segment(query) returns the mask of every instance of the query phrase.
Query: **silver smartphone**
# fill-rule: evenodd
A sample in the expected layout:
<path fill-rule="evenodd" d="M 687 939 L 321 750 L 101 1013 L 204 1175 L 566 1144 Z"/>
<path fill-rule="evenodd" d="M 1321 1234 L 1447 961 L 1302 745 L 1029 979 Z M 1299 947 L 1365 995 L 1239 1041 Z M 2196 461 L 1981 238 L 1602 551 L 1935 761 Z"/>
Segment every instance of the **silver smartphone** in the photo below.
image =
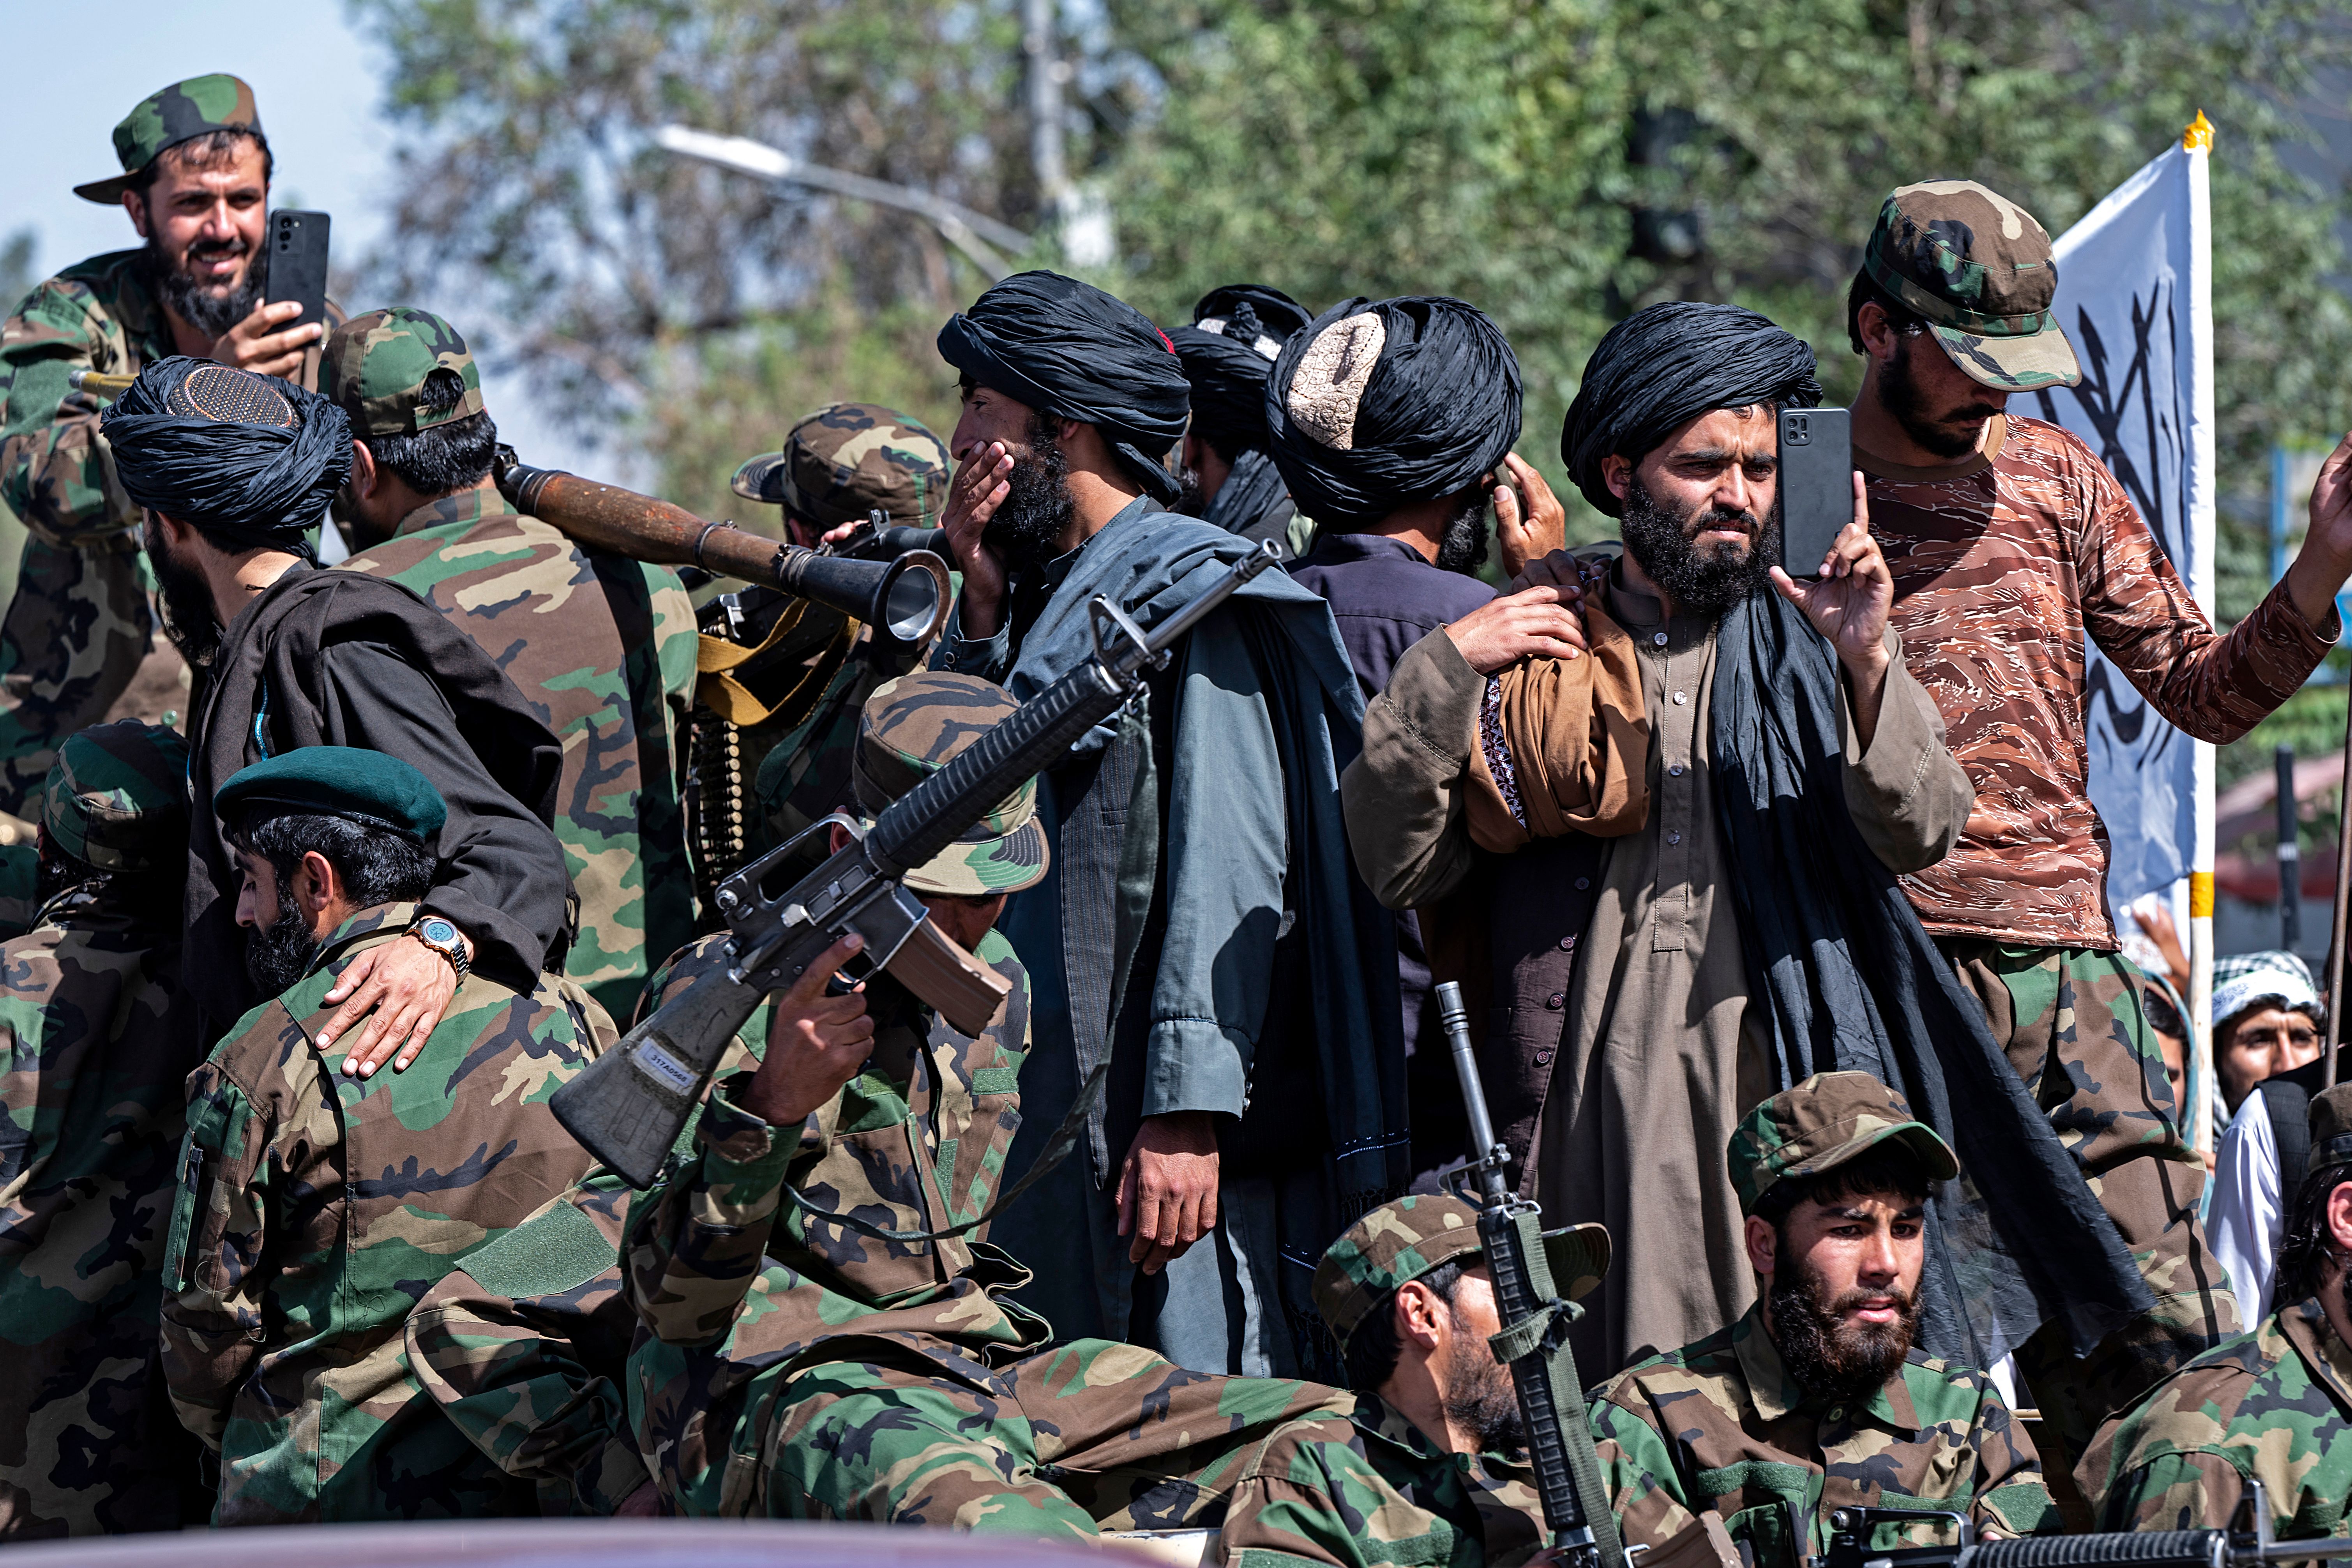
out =
<path fill-rule="evenodd" d="M 1781 564 L 1791 577 L 1816 577 L 1836 538 L 1853 517 L 1850 414 L 1843 408 L 1787 409 L 1779 416 L 1778 486 L 1781 513 Z"/>

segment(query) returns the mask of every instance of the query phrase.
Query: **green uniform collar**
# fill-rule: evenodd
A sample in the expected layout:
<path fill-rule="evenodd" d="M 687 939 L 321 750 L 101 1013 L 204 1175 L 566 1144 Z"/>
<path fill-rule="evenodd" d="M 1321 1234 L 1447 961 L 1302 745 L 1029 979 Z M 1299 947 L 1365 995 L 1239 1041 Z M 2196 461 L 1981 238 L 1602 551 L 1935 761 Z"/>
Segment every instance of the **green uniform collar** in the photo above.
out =
<path fill-rule="evenodd" d="M 2304 1359 L 2314 1379 L 2327 1390 L 2341 1412 L 2352 1416 L 2352 1350 L 2335 1332 L 2317 1300 L 2314 1299 L 2279 1310 L 2275 1314 L 2282 1333 Z"/>
<path fill-rule="evenodd" d="M 348 918 L 324 943 L 305 975 L 314 975 L 367 948 L 393 940 L 403 934 L 416 919 L 418 907 L 415 902 L 391 902 L 364 910 Z"/>
<path fill-rule="evenodd" d="M 1763 1323 L 1761 1302 L 1752 1307 L 1733 1330 L 1732 1345 L 1752 1404 L 1765 1420 L 1773 1421 L 1819 1404 L 1794 1382 Z M 1879 1426 L 1912 1436 L 1919 1431 L 1919 1423 L 1902 1368 L 1897 1370 L 1861 1408 L 1823 1413 L 1832 1422 L 1851 1415 L 1858 1425 L 1864 1415 Z"/>
<path fill-rule="evenodd" d="M 521 515 L 494 486 L 483 486 L 452 493 L 425 504 L 404 517 L 392 531 L 396 538 L 429 529 L 455 525 L 469 525 L 487 520 Z"/>

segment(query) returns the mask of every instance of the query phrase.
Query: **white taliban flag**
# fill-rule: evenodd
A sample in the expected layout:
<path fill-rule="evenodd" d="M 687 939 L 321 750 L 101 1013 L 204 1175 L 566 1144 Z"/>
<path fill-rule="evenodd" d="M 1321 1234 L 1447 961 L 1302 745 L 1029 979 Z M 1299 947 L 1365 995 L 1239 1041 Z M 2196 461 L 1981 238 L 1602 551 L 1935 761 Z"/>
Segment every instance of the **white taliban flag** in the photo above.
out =
<path fill-rule="evenodd" d="M 2179 142 L 2137 171 L 2054 243 L 2060 281 L 2053 307 L 2083 366 L 2081 385 L 2037 392 L 2040 416 L 2068 427 L 2091 447 L 2127 492 L 2210 620 L 2213 614 L 2216 475 L 2209 169 L 2212 129 L 2200 114 Z M 2109 900 L 2115 909 L 2152 891 L 2178 894 L 2186 882 L 2196 993 L 2210 990 L 2214 750 L 2173 728 L 2092 645 L 2086 652 L 2090 794 L 2110 837 Z M 2190 1009 L 2203 1026 L 2207 996 L 2191 994 Z"/>

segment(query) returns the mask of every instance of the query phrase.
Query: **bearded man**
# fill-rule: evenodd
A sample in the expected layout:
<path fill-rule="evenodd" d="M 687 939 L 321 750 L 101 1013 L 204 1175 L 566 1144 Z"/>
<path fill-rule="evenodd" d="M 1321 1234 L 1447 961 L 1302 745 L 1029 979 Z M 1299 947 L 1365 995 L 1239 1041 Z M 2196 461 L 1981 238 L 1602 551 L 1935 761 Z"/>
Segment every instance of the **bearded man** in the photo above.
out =
<path fill-rule="evenodd" d="M 123 375 L 177 353 L 312 384 L 320 322 L 285 326 L 301 309 L 294 302 L 266 303 L 268 195 L 273 162 L 250 88 L 231 75 L 208 75 L 176 83 L 142 100 L 113 131 L 121 174 L 75 187 L 84 200 L 121 207 L 145 245 L 89 258 L 39 284 L 0 329 L 0 495 L 29 529 L 16 595 L 0 627 L 0 811 L 37 818 L 37 796 L 61 739 L 107 717 L 149 653 L 155 623 L 139 574 L 140 513 L 114 480 L 96 396 L 72 389 L 77 370 Z"/>
<path fill-rule="evenodd" d="M 1926 1090 L 1942 1117 L 1945 1058 L 1981 1077 L 1992 1047 L 1956 1034 L 1967 998 L 1925 973 L 1934 955 L 1893 886 L 1893 872 L 1934 862 L 1965 822 L 1970 798 L 1927 698 L 1906 675 L 1885 621 L 1892 591 L 1860 500 L 1816 581 L 1779 571 L 1775 409 L 1817 402 L 1811 350 L 1762 317 L 1730 306 L 1672 302 L 1636 312 L 1595 348 L 1561 437 L 1571 477 L 1596 508 L 1624 520 L 1625 554 L 1553 563 L 1561 580 L 1496 599 L 1415 643 L 1368 710 L 1364 751 L 1342 783 L 1351 841 L 1365 879 L 1390 908 L 1418 908 L 1438 976 L 1465 982 L 1497 1131 L 1550 1224 L 1600 1221 L 1637 1268 L 1617 1271 L 1576 1328 L 1579 1362 L 1600 1374 L 1624 1366 L 1640 1346 L 1680 1343 L 1739 1315 L 1752 1301 L 1735 1194 L 1718 1167 L 1660 1154 L 1725 1142 L 1748 1108 L 1822 1066 L 1865 1066 Z M 1937 1270 L 1937 1329 L 1956 1335 L 1964 1288 Z M 1568 612 L 1578 566 L 1593 570 L 1581 634 Z M 2004 1128 L 2031 1110 L 2007 1104 L 1981 1120 Z"/>
<path fill-rule="evenodd" d="M 1179 455 L 1185 489 L 1175 510 L 1198 516 L 1254 543 L 1272 542 L 1286 562 L 1302 552 L 1314 531 L 1314 521 L 1301 514 L 1268 450 L 1265 388 L 1286 339 L 1307 323 L 1312 313 L 1279 289 L 1255 284 L 1234 284 L 1213 289 L 1195 304 L 1192 322 L 1168 332 L 1191 387 L 1191 416 Z"/>
<path fill-rule="evenodd" d="M 1937 1509 L 1966 1514 L 1981 1537 L 2029 1535 L 2060 1527 L 2033 1446 L 1985 1373 L 1924 1356 L 1915 1348 L 1928 1193 L 1958 1173 L 1954 1152 L 1889 1089 L 1864 1073 L 1833 1072 L 1809 1079 L 1767 1101 L 1743 1122 L 1727 1147 L 1728 1174 L 1741 1199 L 1744 1253 L 1759 1283 L 1761 1300 L 1727 1329 L 1626 1371 L 1595 1403 L 1591 1418 L 1603 1481 L 1626 1546 L 1660 1547 L 1706 1513 L 1717 1514 L 1750 1568 L 1798 1568 L 1828 1547 L 1832 1510 L 1848 1508 Z M 1867 1547 L 1936 1544 L 1946 1527 L 1933 1521 L 1880 1529 Z"/>
<path fill-rule="evenodd" d="M 1338 1368 L 1314 1315 L 1309 1263 L 1352 1216 L 1405 1186 L 1407 1152 L 1392 921 L 1349 883 L 1336 772 L 1353 752 L 1362 713 L 1354 675 L 1324 602 L 1271 571 L 1213 612 L 1173 648 L 1142 707 L 1098 728 L 1040 781 L 1039 814 L 1053 848 L 1049 877 L 1010 900 L 1002 925 L 1033 977 L 1035 1048 L 1024 1069 L 1025 1120 L 1010 1163 L 1024 1168 L 1100 1069 L 1084 1152 L 997 1221 L 996 1240 L 1039 1274 L 1025 1298 L 1065 1338 L 1128 1338 L 1197 1372 L 1283 1373 Z M 1181 487 L 1162 462 L 1184 431 L 1189 387 L 1165 336 L 1129 305 L 1075 279 L 1033 271 L 999 283 L 941 331 L 940 352 L 963 374 L 963 409 L 950 446 L 960 465 L 943 521 L 964 577 L 936 666 L 995 680 L 1024 701 L 1093 653 L 1088 603 L 1102 595 L 1149 631 L 1217 581 L 1252 546 L 1213 524 L 1167 512 Z"/>
<path fill-rule="evenodd" d="M 2128 1531 L 2231 1528 L 2250 1480 L 2263 1483 L 2274 1532 L 2281 1540 L 2342 1535 L 2352 1489 L 2352 1310 L 2347 1310 L 2347 1258 L 2352 1256 L 2352 1085 L 2339 1085 L 2314 1098 L 2308 1111 L 2309 1168 L 2293 1199 L 2280 1255 L 2276 1308 L 2255 1329 L 2193 1360 L 2097 1434 L 2075 1474 L 2100 1529 Z"/>
<path fill-rule="evenodd" d="M 2306 541 L 2278 584 L 2226 635 L 2212 630 L 2124 487 L 2086 445 L 2057 425 L 2006 412 L 2011 397 L 2080 382 L 2082 369 L 2051 306 L 2057 278 L 2049 236 L 2030 213 L 1969 181 L 1932 181 L 1898 188 L 1885 202 L 1849 294 L 1849 335 L 1868 363 L 1852 414 L 1853 444 L 1896 592 L 1893 616 L 1914 672 L 1945 716 L 1954 753 L 1977 786 L 1977 809 L 1945 860 L 1908 871 L 1904 885 L 1923 922 L 1977 996 L 2016 1075 L 2032 1089 L 2127 1247 L 2145 1282 L 2135 1312 L 2088 1335 L 2044 1330 L 2018 1351 L 2038 1403 L 2074 1454 L 2105 1417 L 2239 1325 L 2198 1217 L 2203 1179 L 2138 998 L 2140 973 L 2121 954 L 2105 898 L 2106 836 L 2088 791 L 2086 638 L 2159 714 L 2198 742 L 2234 742 L 2301 687 L 2341 634 L 2333 601 L 2352 569 L 2352 437 L 2329 458 L 2314 489 Z"/>
<path fill-rule="evenodd" d="M 216 364 L 176 356 L 148 365 L 103 417 L 123 490 L 148 513 L 147 550 L 183 647 L 205 679 L 189 726 L 191 832 L 186 903 L 186 987 L 200 1009 L 206 1046 L 268 995 L 247 974 L 235 916 L 240 874 L 213 804 L 214 790 L 250 764 L 317 744 L 352 746 L 405 760 L 426 775 L 447 811 L 435 819 L 431 876 L 412 929 L 352 958 L 328 997 L 341 1006 L 316 1033 L 322 1051 L 365 1018 L 341 1065 L 358 1077 L 414 1059 L 469 973 L 528 995 L 545 969 L 560 972 L 570 882 L 551 826 L 562 760 L 561 744 L 488 654 L 413 590 L 355 572 L 317 572 L 307 538 L 351 473 L 353 443 L 344 411 L 316 393 Z"/>

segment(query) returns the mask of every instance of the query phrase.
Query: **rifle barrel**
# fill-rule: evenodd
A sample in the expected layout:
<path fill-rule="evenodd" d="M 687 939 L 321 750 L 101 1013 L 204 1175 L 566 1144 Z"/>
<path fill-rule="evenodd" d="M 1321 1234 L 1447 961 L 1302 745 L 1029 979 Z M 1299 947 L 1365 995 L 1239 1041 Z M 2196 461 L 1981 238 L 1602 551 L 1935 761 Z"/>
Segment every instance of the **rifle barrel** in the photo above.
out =
<path fill-rule="evenodd" d="M 1474 1157 L 1484 1158 L 1495 1147 L 1496 1138 L 1468 1026 L 1466 1006 L 1459 983 L 1444 982 L 1435 987 L 1440 1015 L 1466 1110 Z M 1501 1201 L 1506 1197 L 1503 1173 L 1488 1168 L 1478 1173 L 1481 1188 L 1489 1203 Z"/>

